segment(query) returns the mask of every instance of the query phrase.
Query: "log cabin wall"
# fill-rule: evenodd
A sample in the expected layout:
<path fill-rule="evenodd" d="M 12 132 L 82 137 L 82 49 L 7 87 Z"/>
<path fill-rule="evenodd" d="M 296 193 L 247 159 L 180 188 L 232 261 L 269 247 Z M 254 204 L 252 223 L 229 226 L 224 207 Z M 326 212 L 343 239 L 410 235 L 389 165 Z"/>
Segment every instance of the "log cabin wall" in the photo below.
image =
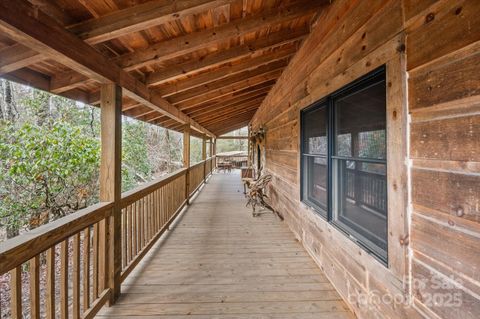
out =
<path fill-rule="evenodd" d="M 336 0 L 321 14 L 311 33 L 264 101 L 251 122 L 253 131 L 262 126 L 266 128 L 264 169 L 273 175 L 270 193 L 274 206 L 283 216 L 291 229 L 323 270 L 359 318 L 478 318 L 480 311 L 480 83 L 480 1 L 425 0 L 375 1 Z M 389 266 L 385 267 L 300 201 L 300 110 L 383 64 L 387 66 L 387 125 Z M 412 300 L 410 307 L 388 302 L 367 305 L 360 299 L 370 294 Z M 452 297 L 460 296 L 461 307 L 446 302 Z M 431 300 L 436 295 L 444 301 Z M 440 288 L 431 286 L 441 283 Z"/>

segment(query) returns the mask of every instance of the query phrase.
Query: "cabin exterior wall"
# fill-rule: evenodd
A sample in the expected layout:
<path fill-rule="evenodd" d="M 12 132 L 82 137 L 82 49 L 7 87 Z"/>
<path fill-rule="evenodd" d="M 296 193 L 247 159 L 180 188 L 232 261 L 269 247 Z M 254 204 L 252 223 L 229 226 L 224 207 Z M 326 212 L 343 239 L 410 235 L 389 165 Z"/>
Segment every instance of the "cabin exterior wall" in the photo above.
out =
<path fill-rule="evenodd" d="M 455 318 L 477 318 L 480 313 L 480 109 L 480 1 L 417 1 L 413 0 L 367 1 L 337 0 L 322 12 L 313 30 L 258 110 L 251 123 L 252 131 L 265 128 L 263 169 L 274 175 L 270 193 L 274 207 L 282 214 L 289 226 L 359 318 Z M 389 226 L 389 267 L 384 266 L 300 201 L 300 110 L 383 64 L 387 66 L 387 122 Z M 373 295 L 398 299 L 374 304 L 367 297 Z M 461 306 L 446 303 L 451 296 L 460 296 Z M 436 295 L 444 301 L 431 300 Z M 411 300 L 406 306 L 400 301 Z"/>

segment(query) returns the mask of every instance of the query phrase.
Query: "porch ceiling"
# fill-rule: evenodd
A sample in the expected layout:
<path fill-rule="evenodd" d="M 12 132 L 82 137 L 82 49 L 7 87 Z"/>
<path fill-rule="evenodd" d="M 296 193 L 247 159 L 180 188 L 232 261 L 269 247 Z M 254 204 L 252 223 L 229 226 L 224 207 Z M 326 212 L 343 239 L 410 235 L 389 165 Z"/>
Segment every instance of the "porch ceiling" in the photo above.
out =
<path fill-rule="evenodd" d="M 124 94 L 123 113 L 128 116 L 179 131 L 189 121 L 198 133 L 219 135 L 247 124 L 310 30 L 311 25 L 323 6 L 330 1 L 288 0 L 113 0 L 28 0 L 0 0 L 0 43 L 0 76 L 94 105 L 99 105 L 99 89 L 103 79 L 125 83 L 128 93 Z M 50 37 L 65 37 L 80 54 L 56 48 Z M 34 25 L 23 24 L 9 18 L 13 13 L 17 19 L 30 19 Z M 98 64 L 81 61 L 83 52 Z M 54 34 L 42 34 L 41 30 L 50 30 L 56 30 Z M 102 73 L 102 69 L 111 70 L 111 78 Z"/>

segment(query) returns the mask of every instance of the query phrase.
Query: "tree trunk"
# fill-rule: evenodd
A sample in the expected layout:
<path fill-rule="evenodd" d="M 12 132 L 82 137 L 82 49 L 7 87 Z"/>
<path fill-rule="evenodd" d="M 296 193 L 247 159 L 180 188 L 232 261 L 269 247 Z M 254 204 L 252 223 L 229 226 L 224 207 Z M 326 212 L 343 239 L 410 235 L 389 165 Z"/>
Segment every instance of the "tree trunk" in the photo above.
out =
<path fill-rule="evenodd" d="M 18 227 L 12 226 L 7 226 L 6 229 L 6 233 L 7 239 L 9 239 L 17 236 L 18 234 L 19 236 L 19 231 Z"/>
<path fill-rule="evenodd" d="M 4 83 L 4 87 L 5 95 L 4 97 L 6 106 L 6 119 L 13 122 L 16 118 L 18 114 L 17 111 L 15 101 L 13 95 L 13 91 L 11 83 L 9 81 L 5 81 Z"/>
<path fill-rule="evenodd" d="M 34 90 L 33 96 L 34 100 L 35 105 L 36 103 L 37 126 L 41 126 L 46 122 L 50 112 L 50 106 L 49 104 L 50 100 L 50 96 L 48 93 L 37 90 Z"/>
<path fill-rule="evenodd" d="M 0 99 L 0 121 L 3 121 L 5 119 L 3 109 L 3 99 Z M 4 96 L 4 82 L 5 80 L 0 79 L 0 94 L 3 98 Z"/>

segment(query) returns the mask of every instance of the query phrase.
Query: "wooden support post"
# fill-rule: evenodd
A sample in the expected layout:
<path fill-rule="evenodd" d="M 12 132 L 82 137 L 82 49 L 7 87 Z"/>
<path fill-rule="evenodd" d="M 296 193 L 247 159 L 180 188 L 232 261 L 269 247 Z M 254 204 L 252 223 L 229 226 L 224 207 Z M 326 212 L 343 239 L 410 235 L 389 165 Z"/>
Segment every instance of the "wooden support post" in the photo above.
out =
<path fill-rule="evenodd" d="M 215 157 L 212 163 L 212 172 L 215 168 L 216 170 L 216 165 L 217 161 L 216 156 L 216 149 L 217 139 L 215 138 L 211 141 L 213 141 L 212 148 L 212 153 L 214 157 L 215 155 Z"/>
<path fill-rule="evenodd" d="M 203 136 L 202 139 L 202 160 L 205 160 L 206 158 L 206 143 L 207 139 L 206 141 L 206 136 Z"/>
<path fill-rule="evenodd" d="M 206 180 L 206 160 L 207 156 L 206 151 L 206 136 L 203 136 L 202 139 L 202 151 L 203 169 L 203 177 L 204 183 Z"/>
<path fill-rule="evenodd" d="M 251 156 L 251 140 L 250 138 L 251 128 L 252 127 L 248 126 L 248 135 L 247 133 L 248 138 L 247 143 L 247 153 L 248 151 L 247 158 L 247 167 L 251 167 L 252 163 Z"/>
<path fill-rule="evenodd" d="M 209 151 L 209 157 L 211 158 L 213 155 L 213 140 L 210 136 L 209 141 L 209 146 L 210 144 Z"/>
<path fill-rule="evenodd" d="M 184 128 L 183 133 L 183 163 L 185 168 L 187 168 L 186 177 L 185 197 L 187 201 L 187 204 L 189 204 L 190 190 L 189 191 L 190 185 L 189 179 L 190 175 L 190 127 L 187 123 Z"/>
<path fill-rule="evenodd" d="M 107 287 L 111 289 L 110 304 L 114 303 L 120 294 L 121 254 L 121 210 L 120 206 L 121 192 L 121 120 L 122 98 L 122 90 L 118 85 L 112 84 L 103 84 L 101 88 L 101 155 L 100 178 L 100 201 L 107 202 L 113 202 L 114 205 L 111 217 L 101 222 L 102 234 L 102 248 L 107 250 L 102 254 L 102 270 L 106 272 L 105 278 L 102 278 L 102 286 Z"/>

